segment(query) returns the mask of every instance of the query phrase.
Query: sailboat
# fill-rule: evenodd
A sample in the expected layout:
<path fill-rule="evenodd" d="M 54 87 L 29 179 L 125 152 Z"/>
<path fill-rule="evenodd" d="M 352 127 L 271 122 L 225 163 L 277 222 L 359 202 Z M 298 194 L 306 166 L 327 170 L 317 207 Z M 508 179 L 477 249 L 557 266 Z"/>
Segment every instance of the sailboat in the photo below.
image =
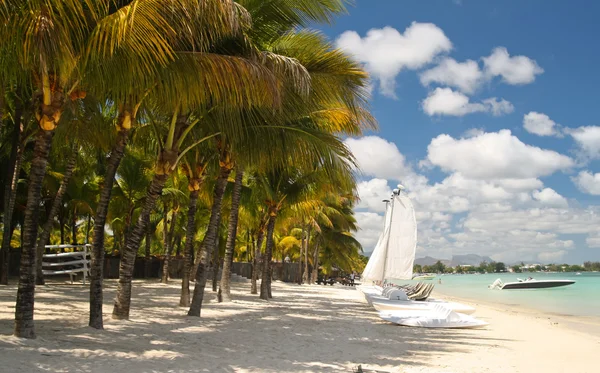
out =
<path fill-rule="evenodd" d="M 411 280 L 413 276 L 413 268 L 415 257 L 417 241 L 417 225 L 414 207 L 403 186 L 398 184 L 398 189 L 394 189 L 390 200 L 384 200 L 386 207 L 383 230 L 361 277 L 363 285 L 357 287 L 363 294 L 367 302 L 378 310 L 382 319 L 402 325 L 429 327 L 426 320 L 431 320 L 431 325 L 435 324 L 435 327 L 477 327 L 487 324 L 466 315 L 475 311 L 472 307 L 452 302 L 445 302 L 433 299 L 418 301 L 408 299 L 405 290 L 394 287 L 385 286 L 392 280 Z"/>

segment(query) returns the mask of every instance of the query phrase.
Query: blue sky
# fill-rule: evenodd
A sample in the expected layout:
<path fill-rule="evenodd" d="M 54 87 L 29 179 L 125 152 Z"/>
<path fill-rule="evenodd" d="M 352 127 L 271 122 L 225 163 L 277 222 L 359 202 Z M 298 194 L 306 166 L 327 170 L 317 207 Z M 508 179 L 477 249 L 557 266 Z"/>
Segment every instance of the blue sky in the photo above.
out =
<path fill-rule="evenodd" d="M 320 28 L 341 48 L 352 54 L 370 72 L 372 79 L 372 108 L 380 126 L 378 134 L 346 141 L 359 160 L 364 175 L 359 188 L 362 201 L 356 213 L 362 228 L 359 236 L 367 252 L 371 250 L 381 227 L 382 199 L 398 181 L 406 185 L 417 209 L 419 224 L 418 256 L 430 255 L 449 259 L 454 254 L 477 253 L 505 261 L 554 262 L 580 263 L 585 260 L 600 260 L 600 131 L 597 106 L 598 100 L 600 49 L 597 45 L 600 25 L 595 18 L 600 11 L 600 1 L 542 1 L 442 0 L 420 1 L 398 0 L 358 0 L 347 16 L 340 17 L 332 27 Z"/>

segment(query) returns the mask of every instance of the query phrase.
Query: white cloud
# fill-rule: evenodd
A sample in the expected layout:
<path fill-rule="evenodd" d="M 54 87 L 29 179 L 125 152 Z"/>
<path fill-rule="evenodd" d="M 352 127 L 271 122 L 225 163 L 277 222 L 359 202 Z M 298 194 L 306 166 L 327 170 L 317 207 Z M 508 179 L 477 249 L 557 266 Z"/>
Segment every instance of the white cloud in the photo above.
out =
<path fill-rule="evenodd" d="M 381 29 L 372 29 L 367 32 L 366 37 L 361 37 L 356 31 L 346 31 L 340 35 L 336 41 L 338 47 L 354 55 L 357 60 L 365 64 L 366 68 L 379 83 L 381 92 L 386 96 L 395 97 L 395 79 L 402 69 L 418 69 L 432 62 L 436 56 L 452 49 L 452 44 L 442 30 L 434 24 L 414 22 L 402 33 L 391 27 L 385 27 Z"/>
<path fill-rule="evenodd" d="M 451 58 L 445 58 L 439 65 L 420 74 L 421 83 L 425 86 L 435 83 L 457 88 L 465 93 L 472 93 L 481 85 L 484 76 L 477 62 L 472 60 L 468 60 L 464 62 L 458 62 Z"/>
<path fill-rule="evenodd" d="M 525 179 L 503 179 L 496 181 L 500 186 L 510 191 L 515 192 L 529 191 L 531 190 L 543 188 L 543 184 L 541 180 L 533 178 L 527 178 Z"/>
<path fill-rule="evenodd" d="M 442 88 L 438 87 L 433 91 L 423 100 L 422 105 L 424 112 L 430 116 L 438 115 L 459 116 L 463 116 L 471 113 L 482 112 L 488 112 L 498 116 L 512 112 L 515 109 L 511 103 L 503 99 L 499 100 L 495 97 L 484 100 L 480 103 L 472 103 L 467 96 L 459 92 L 454 91 L 449 88 Z"/>
<path fill-rule="evenodd" d="M 503 81 L 512 85 L 520 85 L 532 83 L 535 79 L 536 75 L 542 74 L 544 71 L 535 61 L 525 56 L 510 56 L 506 48 L 502 47 L 496 47 L 493 51 L 491 55 L 483 58 L 485 74 L 492 77 L 498 76 L 502 77 Z"/>
<path fill-rule="evenodd" d="M 541 136 L 554 136 L 561 137 L 560 126 L 552 120 L 545 114 L 532 111 L 524 115 L 523 122 L 523 126 L 527 132 Z"/>
<path fill-rule="evenodd" d="M 432 183 L 415 171 L 393 143 L 374 136 L 346 140 L 347 145 L 354 151 L 366 174 L 373 178 L 359 182 L 358 189 L 361 200 L 357 206 L 356 216 L 361 229 L 357 235 L 366 252 L 372 251 L 381 232 L 385 205 L 381 201 L 390 195 L 390 185 L 400 181 L 413 186 L 407 190 L 416 209 L 418 225 L 418 254 L 449 259 L 452 255 L 474 253 L 510 263 L 519 261 L 548 263 L 562 261 L 575 246 L 574 241 L 562 235 L 582 235 L 589 247 L 600 247 L 600 234 L 596 233 L 600 224 L 600 207 L 593 206 L 586 208 L 570 206 L 567 200 L 555 190 L 545 186 L 539 178 L 573 166 L 573 159 L 557 153 L 524 144 L 507 130 L 494 133 L 472 132 L 469 138 L 455 139 L 447 135 L 437 136 L 430 144 L 426 161 L 433 167 L 439 167 L 448 174 L 441 182 Z"/>
<path fill-rule="evenodd" d="M 497 99 L 496 97 L 492 97 L 482 101 L 486 107 L 486 111 L 491 112 L 495 116 L 500 116 L 506 114 L 512 113 L 514 110 L 514 106 L 508 101 L 504 99 Z"/>
<path fill-rule="evenodd" d="M 427 161 L 447 172 L 459 172 L 468 178 L 477 179 L 525 179 L 536 178 L 549 175 L 557 171 L 564 170 L 574 166 L 574 161 L 570 158 L 553 151 L 540 148 L 525 144 L 516 137 L 512 135 L 510 130 L 502 130 L 498 132 L 487 133 L 474 137 L 463 139 L 455 139 L 448 135 L 440 135 L 432 140 L 428 147 Z"/>
<path fill-rule="evenodd" d="M 405 165 L 406 159 L 400 152 L 395 144 L 377 136 L 366 136 L 359 138 L 349 138 L 345 140 L 345 143 L 354 155 L 361 170 L 365 175 L 379 178 L 399 180 L 404 176 L 412 172 L 409 166 Z"/>
<path fill-rule="evenodd" d="M 416 174 L 411 165 L 407 164 L 405 157 L 400 152 L 395 144 L 377 136 L 367 136 L 359 138 L 349 138 L 344 141 L 346 145 L 353 153 L 361 170 L 364 175 L 382 179 L 392 180 L 403 183 L 408 188 L 416 188 L 428 182 L 424 176 Z"/>
<path fill-rule="evenodd" d="M 360 228 L 356 235 L 357 240 L 362 244 L 365 253 L 371 252 L 376 244 L 383 227 L 384 220 L 382 215 L 371 212 L 356 212 L 355 217 Z"/>
<path fill-rule="evenodd" d="M 538 254 L 538 259 L 544 263 L 556 263 L 562 260 L 562 259 L 567 253 L 567 251 L 563 250 L 558 250 L 560 251 L 550 252 L 543 252 Z"/>
<path fill-rule="evenodd" d="M 592 159 L 596 159 L 600 158 L 600 126 L 585 126 L 574 129 L 565 129 L 565 132 L 572 136 L 579 148 L 581 155 L 585 158 Z"/>
<path fill-rule="evenodd" d="M 554 190 L 550 188 L 545 188 L 541 190 L 537 190 L 533 192 L 533 198 L 541 203 L 542 205 L 550 207 L 567 207 L 568 203 L 566 199 Z"/>
<path fill-rule="evenodd" d="M 388 181 L 384 179 L 379 179 L 375 178 L 367 181 L 362 181 L 358 183 L 357 187 L 360 200 L 359 204 L 355 207 L 360 208 L 365 208 L 370 211 L 379 212 L 385 212 L 385 205 L 382 200 L 389 197 L 392 192 L 388 185 Z"/>
<path fill-rule="evenodd" d="M 534 81 L 536 75 L 543 73 L 543 69 L 539 67 L 535 61 L 525 56 L 515 56 L 511 57 L 505 47 L 498 47 L 493 50 L 491 55 L 483 58 L 483 70 L 478 63 L 480 62 L 469 59 L 463 62 L 459 62 L 452 58 L 446 57 L 436 66 L 420 74 L 421 83 L 426 86 L 436 83 L 443 86 L 454 87 L 467 94 L 472 94 L 477 90 L 485 83 L 498 76 L 502 77 L 504 83 L 515 85 L 519 85 L 528 84 Z"/>
<path fill-rule="evenodd" d="M 600 248 L 600 235 L 597 233 L 593 234 L 590 234 L 586 239 L 586 243 L 589 247 L 594 248 Z"/>
<path fill-rule="evenodd" d="M 582 171 L 576 176 L 571 178 L 578 188 L 580 190 L 585 193 L 593 195 L 600 195 L 600 173 L 593 174 L 587 171 Z"/>

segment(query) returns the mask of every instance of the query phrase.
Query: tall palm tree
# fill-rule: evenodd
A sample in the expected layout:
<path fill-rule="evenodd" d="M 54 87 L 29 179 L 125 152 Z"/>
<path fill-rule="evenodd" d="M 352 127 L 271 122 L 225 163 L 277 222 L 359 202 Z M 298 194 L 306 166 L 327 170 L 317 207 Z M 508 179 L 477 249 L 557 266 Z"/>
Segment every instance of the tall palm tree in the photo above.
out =
<path fill-rule="evenodd" d="M 184 251 L 184 264 L 182 278 L 182 287 L 179 305 L 183 307 L 189 307 L 190 303 L 190 295 L 189 286 L 191 269 L 193 265 L 194 243 L 194 239 L 196 228 L 196 215 L 198 199 L 201 187 L 204 180 L 208 165 L 207 158 L 203 156 L 199 148 L 195 148 L 193 152 L 190 152 L 182 164 L 182 168 L 188 179 L 189 201 L 187 215 L 185 244 Z"/>
<path fill-rule="evenodd" d="M 28 195 L 23 228 L 23 242 L 19 282 L 15 312 L 15 336 L 27 338 L 36 338 L 33 318 L 35 279 L 36 248 L 38 228 L 38 218 L 37 209 L 40 204 L 42 185 L 46 169 L 53 133 L 59 124 L 67 96 L 76 90 L 80 72 L 77 68 L 84 50 L 87 36 L 108 5 L 108 1 L 75 0 L 57 1 L 33 1 L 3 0 L 0 6 L 0 23 L 4 26 L 0 32 L 0 42 L 4 44 L 0 49 L 4 50 L 14 46 L 18 62 L 26 75 L 32 76 L 36 89 L 34 96 L 34 110 L 39 130 L 36 134 L 34 152 L 29 175 Z"/>
<path fill-rule="evenodd" d="M 242 188 L 242 183 L 244 175 L 244 170 L 242 167 L 238 167 L 236 174 L 232 195 L 231 209 L 229 218 L 226 248 L 223 265 L 222 274 L 220 285 L 221 301 L 226 302 L 231 301 L 230 278 L 231 272 L 231 263 L 233 260 L 233 255 L 237 234 L 239 210 Z"/>

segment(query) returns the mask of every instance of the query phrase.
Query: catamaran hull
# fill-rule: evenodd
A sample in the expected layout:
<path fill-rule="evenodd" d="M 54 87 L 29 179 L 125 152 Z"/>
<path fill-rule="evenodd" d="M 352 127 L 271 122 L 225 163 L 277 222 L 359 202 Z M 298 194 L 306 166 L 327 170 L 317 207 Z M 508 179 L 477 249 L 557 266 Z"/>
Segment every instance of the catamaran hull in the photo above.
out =
<path fill-rule="evenodd" d="M 457 313 L 465 314 L 469 315 L 475 313 L 475 308 L 462 304 L 454 302 L 446 302 L 438 300 L 418 301 L 404 301 L 382 300 L 372 301 L 372 306 L 377 310 L 382 312 L 387 311 L 424 311 L 431 310 L 436 304 L 440 304 Z"/>
<path fill-rule="evenodd" d="M 462 314 L 452 312 L 451 315 L 443 316 L 431 311 L 427 312 L 421 311 L 410 312 L 412 311 L 393 311 L 391 312 L 380 312 L 379 315 L 381 319 L 400 325 L 405 326 L 428 328 L 464 328 L 479 328 L 487 326 L 489 324 L 484 321 L 476 319 L 474 317 Z"/>

